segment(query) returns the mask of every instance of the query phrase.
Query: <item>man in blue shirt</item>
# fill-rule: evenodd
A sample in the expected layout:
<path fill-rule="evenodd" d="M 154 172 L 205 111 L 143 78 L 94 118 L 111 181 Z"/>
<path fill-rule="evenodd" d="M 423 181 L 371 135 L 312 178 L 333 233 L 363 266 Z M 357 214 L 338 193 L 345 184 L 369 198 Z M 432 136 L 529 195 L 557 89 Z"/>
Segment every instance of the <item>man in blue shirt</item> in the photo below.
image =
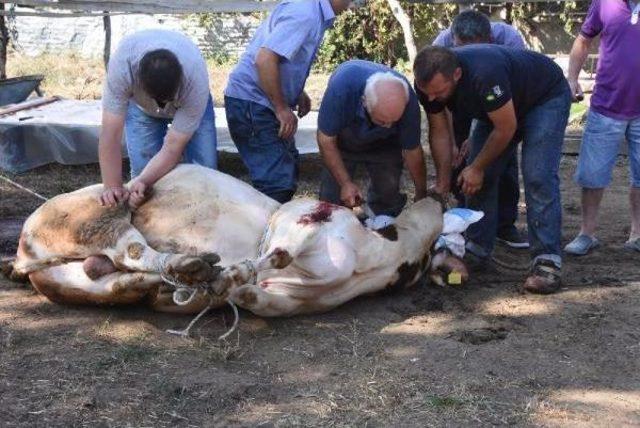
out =
<path fill-rule="evenodd" d="M 225 104 L 227 120 L 231 136 L 250 174 L 254 187 L 280 202 L 288 202 L 296 191 L 298 170 L 297 166 L 298 152 L 295 146 L 294 136 L 297 128 L 297 119 L 293 112 L 297 107 L 298 117 L 304 117 L 311 109 L 311 100 L 304 91 L 305 83 L 326 30 L 331 27 L 337 15 L 347 10 L 353 2 L 346 0 L 283 0 L 262 24 L 231 74 L 225 93 Z"/>
<path fill-rule="evenodd" d="M 527 47 L 520 33 L 513 26 L 500 22 L 490 22 L 488 17 L 480 12 L 472 10 L 467 10 L 459 14 L 453 21 L 451 27 L 440 32 L 432 44 L 436 46 L 449 47 L 459 46 L 476 43 L 489 43 L 511 47 L 517 49 L 526 49 Z"/>
<path fill-rule="evenodd" d="M 442 31 L 433 42 L 433 46 L 440 46 L 449 48 L 480 43 L 488 43 L 506 46 L 517 49 L 526 49 L 525 43 L 519 32 L 513 27 L 507 24 L 498 22 L 490 22 L 488 17 L 483 13 L 472 10 L 467 10 L 455 17 L 450 28 Z M 499 187 L 498 210 L 498 231 L 496 236 L 497 240 L 513 248 L 529 248 L 528 239 L 514 226 L 518 216 L 518 204 L 520 196 L 520 190 L 517 158 L 515 152 L 511 157 L 509 164 L 500 178 Z M 465 198 L 456 182 L 458 175 L 466 166 L 466 157 L 468 153 L 468 140 L 472 119 L 458 111 L 453 119 L 454 134 L 457 150 L 454 160 L 454 168 L 452 180 L 453 193 L 460 205 L 464 206 Z"/>
<path fill-rule="evenodd" d="M 364 200 L 362 192 L 352 179 L 358 165 L 365 166 L 371 180 L 366 202 L 376 215 L 398 216 L 406 202 L 406 196 L 399 191 L 403 160 L 415 184 L 416 200 L 426 196 L 426 172 L 423 151 L 420 142 L 420 110 L 417 98 L 405 77 L 386 66 L 367 61 L 353 60 L 339 65 L 330 79 L 320 107 L 318 122 L 318 144 L 325 164 L 320 191 L 320 199 L 349 207 L 360 205 Z"/>

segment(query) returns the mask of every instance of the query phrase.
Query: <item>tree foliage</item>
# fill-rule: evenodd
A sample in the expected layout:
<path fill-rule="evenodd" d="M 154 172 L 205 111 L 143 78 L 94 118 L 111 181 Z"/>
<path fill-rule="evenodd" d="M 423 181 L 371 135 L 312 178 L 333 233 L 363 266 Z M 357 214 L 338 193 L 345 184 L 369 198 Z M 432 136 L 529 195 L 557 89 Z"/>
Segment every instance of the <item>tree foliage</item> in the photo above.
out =
<path fill-rule="evenodd" d="M 394 66 L 406 64 L 408 58 L 401 27 L 394 17 L 386 0 L 368 0 L 366 5 L 351 12 L 344 14 L 337 19 L 332 30 L 328 32 L 319 52 L 317 66 L 326 69 L 331 69 L 341 62 L 356 58 L 365 58 L 369 60 Z M 457 6 L 452 4 L 442 5 L 427 5 L 401 1 L 402 6 L 411 18 L 414 36 L 419 47 L 434 38 L 441 29 L 448 27 L 452 19 L 457 12 Z"/>

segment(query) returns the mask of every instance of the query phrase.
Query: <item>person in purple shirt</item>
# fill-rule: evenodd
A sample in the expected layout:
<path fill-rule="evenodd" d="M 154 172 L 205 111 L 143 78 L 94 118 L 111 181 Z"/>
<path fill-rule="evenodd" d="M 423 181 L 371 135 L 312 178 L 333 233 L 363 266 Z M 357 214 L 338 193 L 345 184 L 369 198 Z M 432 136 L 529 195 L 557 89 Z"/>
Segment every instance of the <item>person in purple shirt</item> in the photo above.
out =
<path fill-rule="evenodd" d="M 598 210 L 605 189 L 609 184 L 621 141 L 626 138 L 629 144 L 628 155 L 631 173 L 630 185 L 631 227 L 629 239 L 624 246 L 629 249 L 640 251 L 640 25 L 639 20 L 640 2 L 623 0 L 593 0 L 585 20 L 571 50 L 568 79 L 574 98 L 578 99 L 583 95 L 578 80 L 578 75 L 587 57 L 591 43 L 596 36 L 600 36 L 599 55 L 595 86 L 581 146 L 575 180 L 582 188 L 582 223 L 580 232 L 574 240 L 565 246 L 565 252 L 574 255 L 584 255 L 600 244 L 595 236 Z"/>
<path fill-rule="evenodd" d="M 433 42 L 433 46 L 440 46 L 449 48 L 477 43 L 488 43 L 506 46 L 516 49 L 526 49 L 525 43 L 519 32 L 513 27 L 505 23 L 491 22 L 485 14 L 474 10 L 468 10 L 462 12 L 454 18 L 451 27 L 442 31 Z M 518 204 L 520 197 L 520 188 L 517 156 L 515 152 L 511 157 L 509 164 L 500 178 L 498 210 L 498 231 L 495 239 L 513 248 L 529 248 L 528 238 L 515 225 L 518 215 Z M 459 174 L 466 166 L 466 157 L 468 153 L 468 141 L 472 120 L 461 112 L 457 112 L 453 120 L 454 134 L 457 150 L 454 160 L 452 182 L 452 192 L 461 207 L 465 205 L 465 197 L 456 182 Z"/>
<path fill-rule="evenodd" d="M 255 188 L 282 203 L 289 201 L 296 191 L 298 170 L 298 154 L 294 139 L 298 120 L 292 110 L 297 109 L 298 117 L 304 117 L 311 109 L 310 97 L 304 92 L 305 83 L 326 30 L 332 26 L 336 16 L 350 8 L 352 1 L 346 0 L 282 0 L 259 28 L 230 76 L 225 92 L 225 110 L 230 134 L 250 174 L 251 180 Z"/>

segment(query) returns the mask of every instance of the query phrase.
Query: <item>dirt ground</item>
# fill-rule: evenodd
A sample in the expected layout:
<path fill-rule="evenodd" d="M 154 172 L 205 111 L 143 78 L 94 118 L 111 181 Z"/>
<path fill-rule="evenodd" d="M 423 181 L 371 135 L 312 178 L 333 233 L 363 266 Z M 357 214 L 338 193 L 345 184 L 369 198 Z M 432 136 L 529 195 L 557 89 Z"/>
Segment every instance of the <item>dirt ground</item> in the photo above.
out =
<path fill-rule="evenodd" d="M 474 277 L 466 286 L 442 288 L 424 283 L 402 294 L 359 298 L 327 314 L 286 319 L 262 319 L 242 311 L 239 331 L 224 343 L 216 340 L 232 322 L 231 310 L 216 311 L 199 322 L 190 340 L 167 335 L 166 329 L 184 327 L 192 318 L 156 314 L 143 307 L 117 308 L 66 307 L 54 304 L 25 286 L 0 278 L 0 426 L 476 426 L 499 425 L 544 426 L 639 426 L 640 422 L 640 278 L 637 263 L 640 257 L 621 248 L 628 232 L 627 161 L 619 159 L 612 188 L 605 197 L 601 219 L 601 248 L 591 256 L 565 259 L 564 288 L 554 296 L 521 295 L 522 272 L 498 270 Z M 78 167 L 49 166 L 13 178 L 48 197 L 98 180 L 97 166 Z M 11 252 L 15 245 L 15 226 L 38 205 L 38 201 L 0 182 L 0 220 L 4 226 L 0 252 Z M 568 155 L 562 162 L 564 220 L 563 241 L 571 240 L 579 226 L 579 191 L 570 179 L 577 159 Z M 302 193 L 313 193 L 319 170 L 317 157 L 303 161 Z M 521 264 L 528 262 L 527 252 L 499 249 L 496 257 Z M 238 160 L 224 155 L 221 170 L 242 174 Z"/>

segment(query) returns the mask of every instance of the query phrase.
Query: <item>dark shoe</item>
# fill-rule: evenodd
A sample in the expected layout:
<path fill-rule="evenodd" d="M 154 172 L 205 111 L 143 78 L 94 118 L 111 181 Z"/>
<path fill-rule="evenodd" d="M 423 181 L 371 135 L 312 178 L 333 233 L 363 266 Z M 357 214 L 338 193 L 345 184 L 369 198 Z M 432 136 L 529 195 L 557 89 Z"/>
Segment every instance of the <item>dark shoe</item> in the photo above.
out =
<path fill-rule="evenodd" d="M 470 251 L 466 251 L 463 261 L 466 266 L 468 273 L 481 273 L 490 272 L 494 270 L 494 266 L 492 261 L 490 257 L 480 257 L 476 255 Z"/>
<path fill-rule="evenodd" d="M 508 246 L 512 248 L 521 249 L 525 249 L 529 248 L 528 236 L 526 233 L 519 230 L 514 226 L 505 230 L 499 232 L 496 238 L 497 241 Z"/>
<path fill-rule="evenodd" d="M 526 280 L 523 286 L 523 289 L 528 292 L 536 294 L 552 294 L 559 290 L 561 286 L 561 275 L 560 270 L 554 263 L 545 260 L 541 260 L 534 266 L 530 275 Z"/>

